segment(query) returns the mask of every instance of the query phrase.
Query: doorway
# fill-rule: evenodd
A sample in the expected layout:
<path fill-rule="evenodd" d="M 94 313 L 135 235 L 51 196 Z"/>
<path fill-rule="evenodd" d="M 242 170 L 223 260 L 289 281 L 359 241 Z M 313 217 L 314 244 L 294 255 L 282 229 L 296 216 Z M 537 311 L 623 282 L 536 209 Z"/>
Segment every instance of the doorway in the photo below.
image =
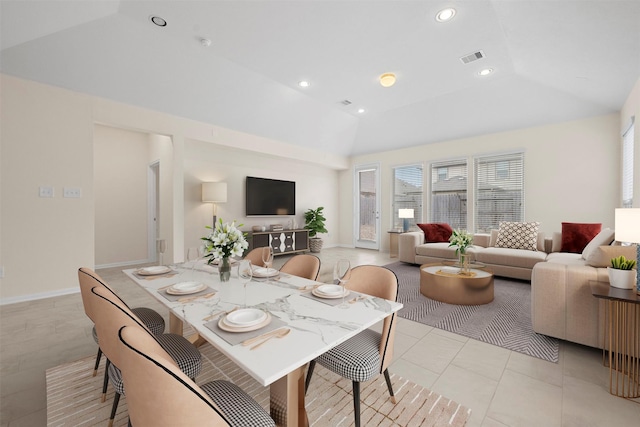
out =
<path fill-rule="evenodd" d="M 157 239 L 160 234 L 159 223 L 160 208 L 159 197 L 160 182 L 159 175 L 159 160 L 150 164 L 148 170 L 148 246 L 147 244 L 149 262 L 155 263 L 158 259 Z"/>
<path fill-rule="evenodd" d="M 379 249 L 380 233 L 380 228 L 379 165 L 362 165 L 355 168 L 355 174 L 354 178 L 356 191 L 355 196 L 355 247 L 369 249 Z"/>

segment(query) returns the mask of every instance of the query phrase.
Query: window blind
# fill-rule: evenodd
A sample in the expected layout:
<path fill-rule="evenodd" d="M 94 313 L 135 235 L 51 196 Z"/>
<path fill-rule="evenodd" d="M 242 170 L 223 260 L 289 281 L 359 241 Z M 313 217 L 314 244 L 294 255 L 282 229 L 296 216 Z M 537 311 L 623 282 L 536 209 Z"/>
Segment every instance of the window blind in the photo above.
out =
<path fill-rule="evenodd" d="M 477 157 L 474 162 L 475 180 L 475 216 L 476 232 L 487 233 L 492 229 L 497 229 L 501 221 L 523 221 L 524 217 L 524 152 Z"/>
<path fill-rule="evenodd" d="M 634 119 L 632 116 L 632 121 L 627 131 L 623 134 L 622 143 L 622 207 L 627 208 L 633 207 L 633 190 L 634 168 Z"/>
<path fill-rule="evenodd" d="M 393 168 L 393 181 L 393 227 L 397 229 L 403 227 L 403 220 L 398 216 L 399 209 L 413 209 L 414 213 L 414 218 L 409 220 L 409 224 L 410 228 L 422 221 L 423 201 L 423 169 L 422 165 L 407 165 Z"/>
<path fill-rule="evenodd" d="M 445 162 L 435 162 L 431 164 L 431 186 L 430 209 L 429 221 L 447 223 L 454 229 L 467 229 L 467 185 L 468 177 L 467 172 L 468 168 L 466 159 L 459 159 Z"/>

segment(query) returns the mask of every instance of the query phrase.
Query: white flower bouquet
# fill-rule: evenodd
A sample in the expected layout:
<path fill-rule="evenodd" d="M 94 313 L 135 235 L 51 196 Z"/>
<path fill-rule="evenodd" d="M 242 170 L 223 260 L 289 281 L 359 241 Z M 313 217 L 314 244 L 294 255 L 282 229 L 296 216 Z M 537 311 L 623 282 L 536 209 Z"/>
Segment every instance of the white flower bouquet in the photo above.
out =
<path fill-rule="evenodd" d="M 223 223 L 221 218 L 218 223 L 215 224 L 215 228 L 205 227 L 213 231 L 207 236 L 200 239 L 204 241 L 205 258 L 209 258 L 207 263 L 212 264 L 214 260 L 227 259 L 233 256 L 242 256 L 244 252 L 248 247 L 248 243 L 246 239 L 246 234 L 241 231 L 237 228 L 243 224 L 235 225 L 235 221 L 231 223 Z"/>

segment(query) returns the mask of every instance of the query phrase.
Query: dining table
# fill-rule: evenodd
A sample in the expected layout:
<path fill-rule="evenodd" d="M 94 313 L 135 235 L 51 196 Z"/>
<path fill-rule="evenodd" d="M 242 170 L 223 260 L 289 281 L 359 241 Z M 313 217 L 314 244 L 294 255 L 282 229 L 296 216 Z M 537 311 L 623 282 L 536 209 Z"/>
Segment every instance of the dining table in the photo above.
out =
<path fill-rule="evenodd" d="M 271 415 L 278 426 L 308 426 L 309 422 L 305 408 L 304 378 L 308 362 L 401 309 L 401 303 L 350 291 L 347 283 L 344 297 L 328 298 L 319 292 L 323 283 L 272 270 L 262 269 L 264 274 L 258 275 L 257 268 L 252 280 L 244 286 L 233 263 L 230 280 L 222 283 L 217 267 L 200 260 L 150 270 L 128 269 L 123 271 L 131 280 L 169 309 L 170 332 L 182 335 L 184 323 L 190 325 L 197 332 L 190 339 L 196 346 L 208 342 L 225 355 L 263 386 L 269 386 Z M 236 313 L 255 313 L 260 311 L 260 322 L 249 327 L 238 327 L 227 321 Z M 195 290 L 197 285 L 198 291 L 182 295 L 180 289 Z"/>

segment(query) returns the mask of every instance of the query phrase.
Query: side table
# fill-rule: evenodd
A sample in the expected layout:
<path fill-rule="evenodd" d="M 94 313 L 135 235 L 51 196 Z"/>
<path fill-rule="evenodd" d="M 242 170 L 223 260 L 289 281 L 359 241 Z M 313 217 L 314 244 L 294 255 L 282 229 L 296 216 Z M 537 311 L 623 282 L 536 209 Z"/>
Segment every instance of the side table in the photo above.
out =
<path fill-rule="evenodd" d="M 389 232 L 388 230 L 389 236 L 389 248 L 390 258 L 397 258 L 398 256 L 398 237 L 399 235 L 405 233 L 402 231 L 394 230 L 390 230 Z"/>
<path fill-rule="evenodd" d="M 635 289 L 631 290 L 615 288 L 606 283 L 594 281 L 590 281 L 591 292 L 594 297 L 605 300 L 605 316 L 604 320 L 605 340 L 603 347 L 603 361 L 605 365 L 607 361 L 606 354 L 608 350 L 608 360 L 610 371 L 610 393 L 616 396 L 627 398 L 635 398 L 640 397 L 640 295 L 636 294 Z"/>

